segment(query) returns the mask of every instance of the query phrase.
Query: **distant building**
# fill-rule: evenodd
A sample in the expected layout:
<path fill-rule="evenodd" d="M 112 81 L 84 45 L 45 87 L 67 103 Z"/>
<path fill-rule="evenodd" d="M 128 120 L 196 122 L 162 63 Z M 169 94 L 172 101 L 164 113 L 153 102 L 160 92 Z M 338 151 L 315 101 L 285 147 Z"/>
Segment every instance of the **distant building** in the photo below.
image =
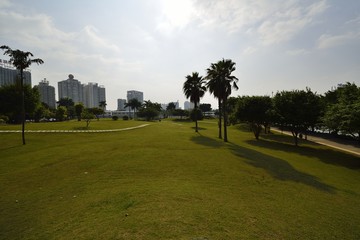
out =
<path fill-rule="evenodd" d="M 46 78 L 40 82 L 39 83 L 37 87 L 38 87 L 40 95 L 40 98 L 41 102 L 46 103 L 49 107 L 54 109 L 56 108 L 55 93 L 55 87 L 49 85 L 49 81 L 46 80 Z"/>
<path fill-rule="evenodd" d="M 190 110 L 194 108 L 194 103 L 187 101 L 185 101 L 184 104 L 184 110 Z"/>
<path fill-rule="evenodd" d="M 80 81 L 76 80 L 72 74 L 70 74 L 68 79 L 58 82 L 58 90 L 59 100 L 62 98 L 68 98 L 72 99 L 75 104 L 78 103 L 84 103 L 84 87 L 81 83 Z"/>
<path fill-rule="evenodd" d="M 93 83 L 91 82 L 87 84 L 81 84 L 81 82 L 74 78 L 73 74 L 70 74 L 68 79 L 63 81 L 58 82 L 59 99 L 64 98 L 68 98 L 72 99 L 74 103 L 83 103 L 86 108 L 90 108 L 99 107 L 101 102 L 106 100 L 106 95 L 104 86 L 98 85 L 98 83 Z"/>
<path fill-rule="evenodd" d="M 105 87 L 102 85 L 101 84 L 98 88 L 99 94 L 99 103 L 103 101 L 106 102 L 106 96 Z"/>
<path fill-rule="evenodd" d="M 117 99 L 117 110 L 120 111 L 125 111 L 125 109 L 126 99 Z"/>
<path fill-rule="evenodd" d="M 127 99 L 128 103 L 131 99 L 136 99 L 140 102 L 143 103 L 143 92 L 132 90 L 128 91 L 127 92 Z"/>
<path fill-rule="evenodd" d="M 17 79 L 20 79 L 20 71 L 15 68 L 9 61 L 0 59 L 0 86 L 11 85 L 15 84 Z M 25 70 L 23 73 L 24 79 L 24 84 L 26 84 L 32 86 L 31 77 L 31 73 L 29 70 Z"/>

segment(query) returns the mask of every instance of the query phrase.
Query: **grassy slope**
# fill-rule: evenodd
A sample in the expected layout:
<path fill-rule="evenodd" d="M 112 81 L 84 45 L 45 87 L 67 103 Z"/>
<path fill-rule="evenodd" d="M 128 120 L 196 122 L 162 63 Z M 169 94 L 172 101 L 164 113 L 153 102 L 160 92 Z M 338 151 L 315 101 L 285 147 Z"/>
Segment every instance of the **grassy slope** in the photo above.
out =
<path fill-rule="evenodd" d="M 194 124 L 163 121 L 154 123 L 144 128 L 124 132 L 93 134 L 88 133 L 66 134 L 27 134 L 27 146 L 21 146 L 20 136 L 16 134 L 0 134 L 0 141 L 0 239 L 201 239 L 360 239 L 360 158 L 318 145 L 303 142 L 299 148 L 291 146 L 291 137 L 277 135 L 268 136 L 260 141 L 254 141 L 251 133 L 232 127 L 228 130 L 231 143 L 226 144 L 216 139 L 217 131 L 215 123 L 200 122 L 200 134 L 195 134 L 191 128 Z M 143 123 L 131 121 L 106 122 L 100 121 L 99 126 L 89 125 L 95 128 L 101 128 L 101 122 L 112 128 L 120 128 Z"/>

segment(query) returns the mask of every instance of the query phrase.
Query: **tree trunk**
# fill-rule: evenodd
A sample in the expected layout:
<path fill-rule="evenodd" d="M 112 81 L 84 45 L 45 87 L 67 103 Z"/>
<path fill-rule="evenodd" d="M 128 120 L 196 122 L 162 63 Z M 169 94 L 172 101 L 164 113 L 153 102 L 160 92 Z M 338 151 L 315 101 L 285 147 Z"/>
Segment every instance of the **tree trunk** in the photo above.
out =
<path fill-rule="evenodd" d="M 218 129 L 219 127 L 219 138 L 222 139 L 222 112 L 221 99 L 219 98 L 218 100 L 219 114 Z"/>
<path fill-rule="evenodd" d="M 22 130 L 22 139 L 23 145 L 27 144 L 25 142 L 25 97 L 24 90 L 23 73 L 23 69 L 20 69 L 20 75 L 21 79 L 20 80 L 21 98 L 21 112 Z"/>
<path fill-rule="evenodd" d="M 298 146 L 298 131 L 297 130 L 293 130 L 291 131 L 294 138 L 295 144 L 295 146 Z"/>
<path fill-rule="evenodd" d="M 197 104 L 195 101 L 194 106 L 194 111 L 195 125 L 195 132 L 198 132 L 198 128 L 197 113 Z"/>
<path fill-rule="evenodd" d="M 253 123 L 252 125 L 252 129 L 255 137 L 256 139 L 257 140 L 258 140 L 260 135 L 261 129 L 261 125 L 259 124 Z"/>
<path fill-rule="evenodd" d="M 224 124 L 224 142 L 228 142 L 227 133 L 227 113 L 226 108 L 227 100 L 228 99 L 224 98 L 223 103 L 223 109 L 224 121 L 223 126 Z"/>

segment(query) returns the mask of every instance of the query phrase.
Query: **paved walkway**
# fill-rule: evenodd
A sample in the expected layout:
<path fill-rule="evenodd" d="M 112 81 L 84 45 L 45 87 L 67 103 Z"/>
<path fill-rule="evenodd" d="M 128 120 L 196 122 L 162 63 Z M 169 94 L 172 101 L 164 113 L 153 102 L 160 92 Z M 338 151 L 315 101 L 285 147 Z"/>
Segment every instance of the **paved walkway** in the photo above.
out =
<path fill-rule="evenodd" d="M 131 130 L 145 127 L 151 124 L 144 124 L 138 126 L 125 128 L 121 129 L 117 129 L 101 130 L 25 130 L 25 133 L 98 133 L 111 132 L 115 132 Z M 0 133 L 20 133 L 23 131 L 19 130 L 0 130 Z"/>
<path fill-rule="evenodd" d="M 343 151 L 359 156 L 360 156 L 360 144 L 355 141 L 351 141 L 339 139 L 336 139 L 330 136 L 328 137 L 323 136 L 319 135 L 320 136 L 314 135 L 308 135 L 306 140 L 310 141 L 323 145 L 337 149 Z M 292 136 L 291 132 L 287 131 L 282 131 L 278 129 L 274 128 L 270 129 L 287 135 L 288 135 Z"/>

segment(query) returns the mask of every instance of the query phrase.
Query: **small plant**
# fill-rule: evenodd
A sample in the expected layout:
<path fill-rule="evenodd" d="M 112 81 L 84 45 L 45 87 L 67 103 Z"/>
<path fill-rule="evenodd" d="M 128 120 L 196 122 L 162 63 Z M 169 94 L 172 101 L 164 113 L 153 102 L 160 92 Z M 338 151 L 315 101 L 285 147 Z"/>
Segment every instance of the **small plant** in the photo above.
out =
<path fill-rule="evenodd" d="M 87 109 L 85 109 L 82 113 L 81 115 L 82 119 L 86 121 L 86 128 L 88 128 L 91 121 L 91 120 L 95 118 L 95 115 Z"/>
<path fill-rule="evenodd" d="M 129 117 L 126 115 L 121 118 L 124 120 L 129 120 Z"/>
<path fill-rule="evenodd" d="M 4 115 L 0 115 L 0 124 L 6 124 L 9 120 L 9 118 L 8 117 Z"/>
<path fill-rule="evenodd" d="M 112 116 L 112 120 L 117 121 L 118 120 L 118 116 Z"/>

